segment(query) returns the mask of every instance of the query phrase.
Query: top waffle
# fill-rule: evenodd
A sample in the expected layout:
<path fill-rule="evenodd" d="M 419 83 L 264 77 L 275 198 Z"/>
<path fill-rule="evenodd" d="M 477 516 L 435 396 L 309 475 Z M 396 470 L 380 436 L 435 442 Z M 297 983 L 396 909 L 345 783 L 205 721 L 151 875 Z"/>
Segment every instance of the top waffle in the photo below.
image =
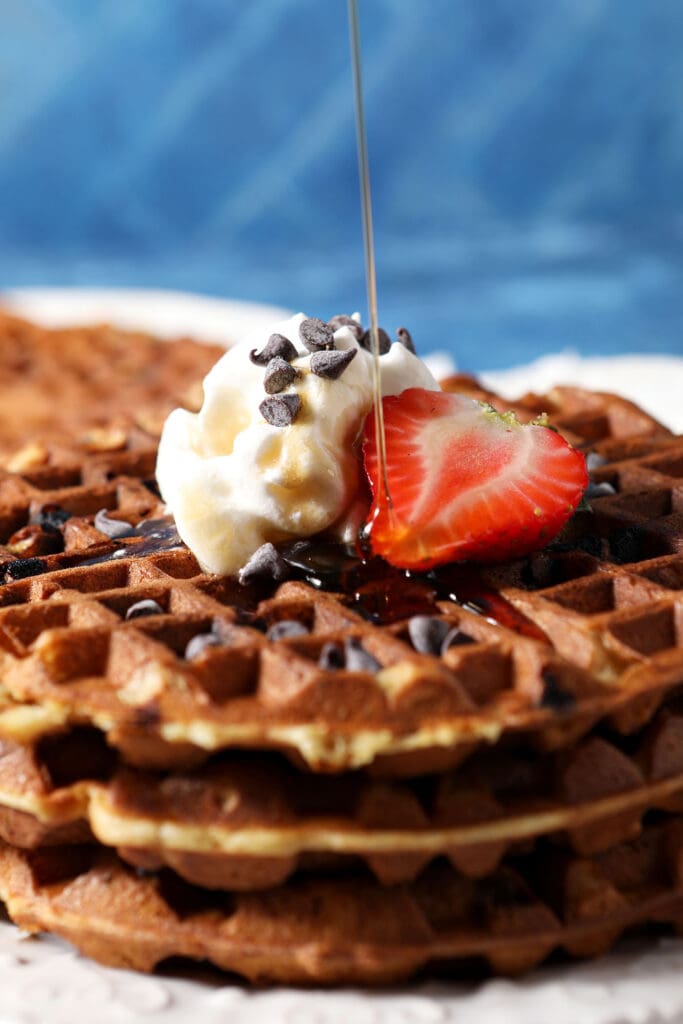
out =
<path fill-rule="evenodd" d="M 164 523 L 116 540 L 98 511 L 135 526 L 162 515 L 152 478 L 155 454 L 154 424 L 121 420 L 107 447 L 92 445 L 73 409 L 71 422 L 60 422 L 61 444 L 46 445 L 38 464 L 14 464 L 0 476 L 0 667 L 4 696 L 0 735 L 25 743 L 46 732 L 92 723 L 134 764 L 145 767 L 189 767 L 216 750 L 232 747 L 277 748 L 317 770 L 339 771 L 372 763 L 385 774 L 411 774 L 444 769 L 506 733 L 549 750 L 568 745 L 603 717 L 624 734 L 640 728 L 683 677 L 683 486 L 683 443 L 632 404 L 611 396 L 564 388 L 544 397 L 527 396 L 515 406 L 522 419 L 544 412 L 574 443 L 595 451 L 594 480 L 603 487 L 550 549 L 515 563 L 488 569 L 480 575 L 452 567 L 420 579 L 347 560 L 332 573 L 315 545 L 296 556 L 299 576 L 272 592 L 241 588 L 236 582 L 204 574 Z M 154 358 L 178 367 L 177 347 L 163 345 Z M 47 336 L 40 332 L 40 344 L 26 346 L 40 369 Z M 472 380 L 457 378 L 446 386 L 480 394 Z M 149 394 L 163 407 L 159 382 L 167 371 L 159 368 Z M 103 370 L 94 348 L 86 380 Z M 40 402 L 41 388 L 23 393 L 29 408 Z M 138 382 L 135 400 L 146 409 L 145 382 Z M 416 629 L 415 615 L 429 617 L 429 629 Z M 167 370 L 175 383 L 170 404 L 176 403 L 178 372 Z"/>

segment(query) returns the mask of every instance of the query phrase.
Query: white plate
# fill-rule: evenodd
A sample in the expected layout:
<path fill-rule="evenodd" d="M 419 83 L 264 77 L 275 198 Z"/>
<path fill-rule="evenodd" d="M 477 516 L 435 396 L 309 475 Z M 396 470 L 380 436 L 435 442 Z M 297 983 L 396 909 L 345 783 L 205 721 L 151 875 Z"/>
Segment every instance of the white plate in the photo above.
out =
<path fill-rule="evenodd" d="M 538 1024 L 681 1024 L 683 1020 L 683 942 L 672 940 L 629 946 L 596 962 L 541 969 L 519 982 L 493 980 L 477 986 L 430 984 L 377 993 L 350 990 L 317 993 L 283 988 L 254 992 L 240 986 L 143 976 L 104 968 L 84 959 L 55 938 L 28 940 L 9 924 L 0 923 L 0 1024 L 150 1024 L 185 1024 L 190 1018 L 205 1024 L 260 1024 L 279 1020 L 291 1024 Z M 208 341 L 227 343 L 286 315 L 282 309 L 176 293 L 114 290 L 32 289 L 7 292 L 1 298 L 16 311 L 49 325 L 105 321 L 170 337 L 188 333 Z M 545 389 L 554 382 L 573 382 L 592 387 L 616 390 L 648 406 L 660 417 L 683 431 L 683 359 L 651 356 L 585 360 L 567 352 L 526 367 L 486 375 L 485 379 L 510 394 Z"/>
<path fill-rule="evenodd" d="M 0 293 L 0 305 L 46 326 L 60 327 L 108 322 L 121 328 L 148 332 L 164 338 L 176 338 L 183 335 L 190 335 L 206 342 L 228 344 L 253 331 L 266 330 L 271 323 L 289 316 L 290 312 L 279 307 L 172 291 L 137 289 L 26 288 L 5 290 Z"/>

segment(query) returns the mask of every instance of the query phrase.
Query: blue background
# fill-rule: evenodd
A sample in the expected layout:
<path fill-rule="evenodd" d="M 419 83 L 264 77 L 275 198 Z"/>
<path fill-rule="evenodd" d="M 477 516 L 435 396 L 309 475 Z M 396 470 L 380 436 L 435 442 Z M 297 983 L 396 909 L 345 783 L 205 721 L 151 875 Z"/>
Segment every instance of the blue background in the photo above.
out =
<path fill-rule="evenodd" d="M 389 330 L 405 322 L 422 350 L 447 347 L 466 368 L 500 367 L 567 346 L 591 352 L 662 351 L 682 353 L 683 273 L 683 0 L 360 0 L 382 321 Z M 365 306 L 345 0 L 0 0 L 0 285 L 130 285 L 177 288 L 283 304 L 322 316 Z"/>

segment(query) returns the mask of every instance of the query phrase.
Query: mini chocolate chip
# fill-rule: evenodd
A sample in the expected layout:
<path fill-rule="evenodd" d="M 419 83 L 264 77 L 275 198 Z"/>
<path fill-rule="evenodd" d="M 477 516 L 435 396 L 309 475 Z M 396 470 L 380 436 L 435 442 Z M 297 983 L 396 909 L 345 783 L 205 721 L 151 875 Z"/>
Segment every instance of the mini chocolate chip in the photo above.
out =
<path fill-rule="evenodd" d="M 410 640 L 414 648 L 418 653 L 434 655 L 440 654 L 444 640 L 450 630 L 447 623 L 440 619 L 425 615 L 415 615 L 408 621 L 408 631 Z"/>
<path fill-rule="evenodd" d="M 334 346 L 334 331 L 329 325 L 317 318 L 304 319 L 300 325 L 299 330 L 300 338 L 307 349 L 312 352 L 327 349 L 332 349 Z"/>
<path fill-rule="evenodd" d="M 590 482 L 584 494 L 584 499 L 589 500 L 604 496 L 607 496 L 616 494 L 616 490 L 613 485 L 606 481 L 596 483 Z"/>
<path fill-rule="evenodd" d="M 251 362 L 257 365 L 266 366 L 273 358 L 278 357 L 288 362 L 296 358 L 298 353 L 293 343 L 283 335 L 276 333 L 270 336 L 266 344 L 261 352 L 257 354 L 257 350 L 251 350 L 249 357 Z"/>
<path fill-rule="evenodd" d="M 575 697 L 570 693 L 562 689 L 554 673 L 548 669 L 544 669 L 542 673 L 544 688 L 540 703 L 540 707 L 547 708 L 559 712 L 564 712 L 568 711 L 574 707 L 576 703 Z"/>
<path fill-rule="evenodd" d="M 391 339 L 385 330 L 382 327 L 378 328 L 379 352 L 380 356 L 386 354 L 391 349 Z M 372 338 L 372 333 L 369 328 L 364 333 L 359 342 L 363 347 L 372 352 L 374 349 Z"/>
<path fill-rule="evenodd" d="M 278 427 L 286 427 L 292 424 L 298 414 L 301 404 L 301 400 L 298 394 L 279 394 L 264 399 L 259 406 L 259 410 L 264 419 L 271 425 Z"/>
<path fill-rule="evenodd" d="M 358 350 L 354 349 L 314 352 L 311 356 L 310 363 L 311 371 L 318 376 L 332 380 L 337 380 L 349 365 L 356 355 Z"/>
<path fill-rule="evenodd" d="M 596 452 L 589 452 L 586 457 L 586 465 L 589 472 L 602 467 L 606 465 L 608 461 L 605 457 Z"/>
<path fill-rule="evenodd" d="M 18 559 L 6 565 L 5 570 L 5 581 L 8 582 L 28 578 L 40 574 L 46 570 L 46 563 L 40 558 L 32 557 L 24 559 Z"/>
<path fill-rule="evenodd" d="M 290 570 L 288 565 L 272 543 L 267 542 L 260 546 L 243 567 L 239 571 L 238 577 L 240 584 L 246 584 L 255 578 L 266 578 L 278 581 L 284 580 L 289 576 Z"/>
<path fill-rule="evenodd" d="M 96 514 L 94 520 L 94 525 L 97 530 L 111 539 L 116 539 L 133 536 L 136 530 L 128 523 L 124 521 L 110 518 L 107 514 L 106 509 L 101 509 Z"/>
<path fill-rule="evenodd" d="M 343 650 L 336 643 L 328 642 L 322 648 L 318 660 L 318 667 L 324 670 L 338 670 L 344 668 L 345 664 L 345 659 Z"/>
<path fill-rule="evenodd" d="M 60 532 L 65 522 L 71 518 L 71 513 L 56 504 L 49 504 L 44 506 L 35 514 L 31 516 L 31 523 L 39 526 L 47 532 Z"/>
<path fill-rule="evenodd" d="M 397 338 L 399 342 L 411 352 L 415 354 L 416 351 L 414 345 L 411 335 L 407 329 L 403 327 L 399 327 L 397 333 Z"/>
<path fill-rule="evenodd" d="M 381 663 L 368 651 L 367 651 L 358 638 L 348 637 L 344 642 L 345 662 L 348 671 L 357 672 L 375 672 L 382 668 Z"/>
<path fill-rule="evenodd" d="M 266 637 L 272 641 L 278 641 L 287 638 L 308 635 L 308 630 L 303 624 L 296 620 L 281 620 L 270 627 L 267 631 Z"/>
<path fill-rule="evenodd" d="M 352 317 L 345 315 L 336 315 L 329 320 L 328 324 L 335 332 L 342 327 L 348 327 L 353 334 L 358 342 L 363 335 L 364 329 L 360 323 Z"/>
<path fill-rule="evenodd" d="M 161 499 L 161 495 L 158 484 L 155 478 L 149 478 L 142 481 L 144 486 L 151 494 L 157 498 Z"/>
<path fill-rule="evenodd" d="M 459 627 L 453 627 L 447 633 L 442 643 L 440 651 L 441 655 L 445 654 L 447 650 L 454 646 L 466 645 L 475 643 L 474 638 L 460 630 Z"/>
<path fill-rule="evenodd" d="M 201 655 L 207 648 L 221 645 L 221 639 L 214 633 L 204 633 L 195 635 L 188 643 L 185 649 L 184 656 L 186 660 L 193 660 Z"/>
<path fill-rule="evenodd" d="M 294 379 L 298 376 L 298 371 L 281 357 L 274 357 L 268 364 L 264 377 L 264 385 L 265 391 L 269 394 L 276 394 L 291 384 Z"/>
<path fill-rule="evenodd" d="M 130 606 L 126 612 L 125 619 L 129 620 L 141 617 L 155 615 L 164 614 L 164 610 L 157 602 L 151 599 L 145 599 L 137 602 Z"/>

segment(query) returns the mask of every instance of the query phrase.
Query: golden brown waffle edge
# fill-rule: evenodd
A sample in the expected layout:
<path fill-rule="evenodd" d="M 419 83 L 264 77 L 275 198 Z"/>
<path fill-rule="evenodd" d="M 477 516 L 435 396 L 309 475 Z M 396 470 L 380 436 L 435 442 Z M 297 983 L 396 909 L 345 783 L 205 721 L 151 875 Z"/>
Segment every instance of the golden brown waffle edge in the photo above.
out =
<path fill-rule="evenodd" d="M 0 894 L 13 920 L 28 931 L 51 931 L 68 939 L 87 955 L 105 964 L 147 971 L 171 957 L 205 960 L 255 981 L 316 984 L 397 982 L 431 966 L 452 972 L 458 963 L 482 961 L 495 973 L 516 974 L 537 965 L 556 949 L 573 956 L 592 956 L 606 951 L 624 931 L 649 921 L 677 925 L 683 916 L 683 888 L 681 878 L 681 821 L 650 825 L 640 838 L 588 859 L 545 848 L 501 867 L 490 877 L 479 882 L 462 878 L 445 864 L 436 863 L 411 884 L 386 889 L 362 874 L 327 878 L 300 878 L 266 893 L 209 894 L 166 874 L 143 877 L 124 867 L 111 853 L 89 847 L 49 848 L 28 855 L 6 846 L 0 849 Z"/>

